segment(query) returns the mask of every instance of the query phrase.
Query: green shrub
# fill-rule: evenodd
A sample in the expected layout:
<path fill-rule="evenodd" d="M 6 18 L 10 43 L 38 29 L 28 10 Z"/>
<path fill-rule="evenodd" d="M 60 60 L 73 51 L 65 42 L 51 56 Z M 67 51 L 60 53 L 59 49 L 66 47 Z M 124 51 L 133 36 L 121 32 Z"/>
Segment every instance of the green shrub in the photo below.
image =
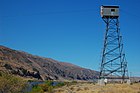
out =
<path fill-rule="evenodd" d="M 61 87 L 65 85 L 65 83 L 61 82 L 60 82 L 55 86 L 57 87 Z"/>
<path fill-rule="evenodd" d="M 48 80 L 46 80 L 45 83 L 46 85 L 51 86 L 52 86 L 53 82 L 54 81 Z"/>
<path fill-rule="evenodd" d="M 48 92 L 51 93 L 52 93 L 54 87 L 53 86 L 49 86 L 48 88 Z"/>
<path fill-rule="evenodd" d="M 41 93 L 46 92 L 53 93 L 53 89 L 56 88 L 66 85 L 64 84 L 66 83 L 60 82 L 55 85 L 57 86 L 53 86 L 53 81 L 47 80 L 47 82 L 46 80 L 44 84 L 40 84 L 34 87 L 33 88 L 31 92 L 29 93 Z"/>
<path fill-rule="evenodd" d="M 71 85 L 73 85 L 77 84 L 77 81 L 73 81 L 72 80 Z"/>
<path fill-rule="evenodd" d="M 25 87 L 26 83 L 25 81 L 24 81 L 20 78 L 14 76 L 10 74 L 0 72 L 0 93 L 20 93 L 23 88 Z"/>
<path fill-rule="evenodd" d="M 49 86 L 45 84 L 38 84 L 40 85 L 37 85 L 41 87 L 43 91 L 48 91 Z"/>
<path fill-rule="evenodd" d="M 44 92 L 40 86 L 35 86 L 31 89 L 33 90 L 29 93 L 44 93 Z"/>

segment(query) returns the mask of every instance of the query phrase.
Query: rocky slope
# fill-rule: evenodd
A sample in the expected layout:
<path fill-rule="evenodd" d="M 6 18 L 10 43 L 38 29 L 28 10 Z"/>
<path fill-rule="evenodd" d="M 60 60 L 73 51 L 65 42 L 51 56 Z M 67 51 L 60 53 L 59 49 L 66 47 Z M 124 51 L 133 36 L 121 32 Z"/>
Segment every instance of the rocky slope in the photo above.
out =
<path fill-rule="evenodd" d="M 94 78 L 98 78 L 96 77 L 100 74 L 98 72 L 88 69 L 82 68 L 78 66 L 69 63 L 61 62 L 48 58 L 45 58 L 37 56 L 32 55 L 27 53 L 15 50 L 2 46 L 0 46 L 0 71 L 2 71 L 25 77 L 31 77 L 40 79 L 45 80 L 67 80 L 65 79 L 73 80 L 71 79 L 78 80 L 92 80 Z"/>

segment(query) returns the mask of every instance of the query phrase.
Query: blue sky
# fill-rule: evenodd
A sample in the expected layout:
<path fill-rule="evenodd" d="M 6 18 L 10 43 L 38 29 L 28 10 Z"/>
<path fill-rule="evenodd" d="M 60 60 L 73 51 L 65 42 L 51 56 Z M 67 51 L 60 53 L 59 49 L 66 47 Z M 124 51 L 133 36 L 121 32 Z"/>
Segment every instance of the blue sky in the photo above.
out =
<path fill-rule="evenodd" d="M 105 24 L 100 16 L 100 5 L 120 5 L 120 24 L 121 32 L 123 37 L 124 47 L 128 64 L 129 71 L 135 76 L 140 76 L 140 46 L 140 28 L 139 30 L 140 24 L 140 6 L 139 8 L 140 0 L 0 0 L 0 44 L 14 49 L 19 50 L 25 51 L 32 54 L 54 59 L 65 62 L 69 62 L 78 65 L 82 67 L 91 69 L 95 70 L 99 70 L 101 59 L 101 54 L 103 46 L 103 40 L 105 29 Z"/>

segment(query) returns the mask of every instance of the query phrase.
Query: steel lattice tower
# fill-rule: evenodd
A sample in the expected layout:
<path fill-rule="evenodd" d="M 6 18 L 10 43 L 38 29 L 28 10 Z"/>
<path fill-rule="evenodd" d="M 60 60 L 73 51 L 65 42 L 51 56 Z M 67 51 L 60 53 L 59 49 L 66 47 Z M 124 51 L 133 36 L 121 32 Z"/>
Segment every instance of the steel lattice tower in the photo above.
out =
<path fill-rule="evenodd" d="M 120 8 L 117 6 L 102 6 L 101 9 L 101 14 L 102 18 L 106 25 L 106 30 L 104 39 L 104 43 L 102 55 L 101 66 L 100 70 L 100 74 L 99 78 L 102 79 L 102 78 L 115 79 L 120 79 L 124 81 L 126 79 L 128 79 L 128 77 L 127 62 L 125 58 L 125 52 L 124 54 L 123 48 L 122 37 L 120 33 L 119 22 L 119 9 L 118 11 L 116 10 Z M 108 13 L 107 15 L 104 13 Z M 105 11 L 109 11 L 109 12 L 107 12 Z M 110 11 L 110 14 L 109 13 Z"/>

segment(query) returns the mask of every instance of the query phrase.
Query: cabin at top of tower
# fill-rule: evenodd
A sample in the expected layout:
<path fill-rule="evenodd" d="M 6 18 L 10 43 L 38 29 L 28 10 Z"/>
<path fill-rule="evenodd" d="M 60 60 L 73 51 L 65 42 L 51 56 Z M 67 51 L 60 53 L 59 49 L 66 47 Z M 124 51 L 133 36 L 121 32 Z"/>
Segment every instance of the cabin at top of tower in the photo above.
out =
<path fill-rule="evenodd" d="M 119 6 L 103 6 L 102 4 L 101 9 L 101 17 L 104 18 L 118 18 L 119 16 Z"/>

